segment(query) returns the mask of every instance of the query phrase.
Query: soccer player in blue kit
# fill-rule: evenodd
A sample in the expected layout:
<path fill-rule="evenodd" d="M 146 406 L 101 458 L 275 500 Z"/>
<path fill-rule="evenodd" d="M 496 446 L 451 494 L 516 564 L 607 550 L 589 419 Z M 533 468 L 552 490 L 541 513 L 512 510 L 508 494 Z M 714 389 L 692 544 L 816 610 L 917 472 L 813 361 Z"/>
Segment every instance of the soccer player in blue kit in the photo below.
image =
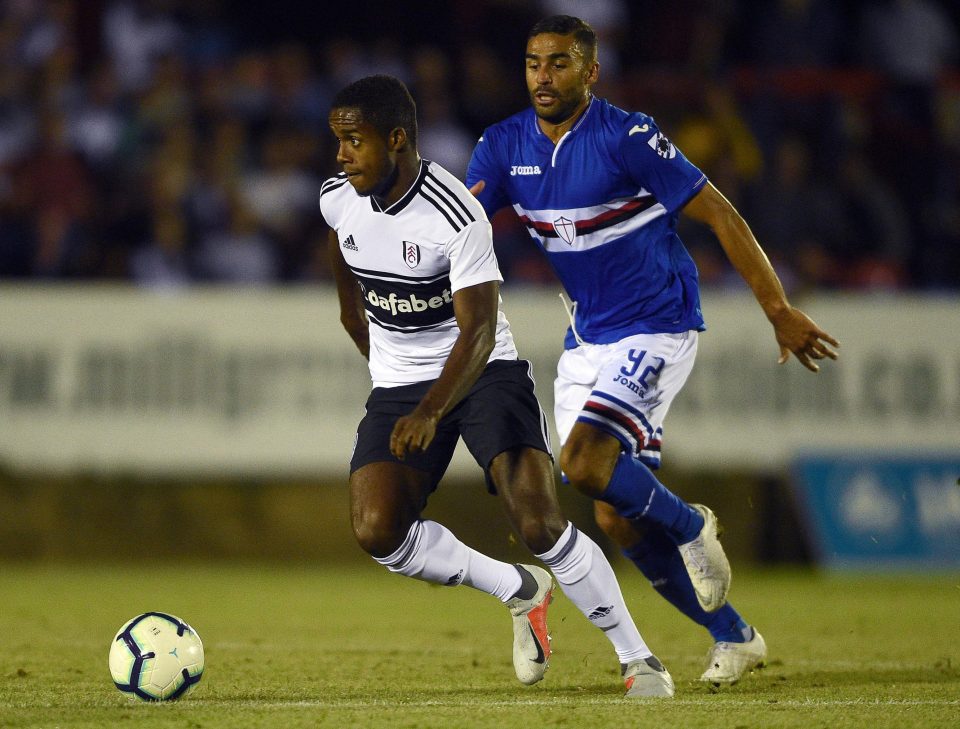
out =
<path fill-rule="evenodd" d="M 555 383 L 555 420 L 562 444 L 560 467 L 572 485 L 595 500 L 596 522 L 671 604 L 709 631 L 714 640 L 701 681 L 729 685 L 764 662 L 767 648 L 761 635 L 727 601 L 731 570 L 718 539 L 715 515 L 706 506 L 687 504 L 657 480 L 663 423 L 668 408 L 693 368 L 699 332 L 705 328 L 700 308 L 697 271 L 675 230 L 680 211 L 712 228 L 730 261 L 748 284 L 773 327 L 783 364 L 792 352 L 804 366 L 816 373 L 821 358 L 835 359 L 838 342 L 790 304 L 774 270 L 742 217 L 701 171 L 689 162 L 646 114 L 621 110 L 590 92 L 599 75 L 596 34 L 586 21 L 560 14 L 538 22 L 529 32 L 525 60 L 531 107 L 485 130 L 474 151 L 466 181 L 489 215 L 510 204 L 545 254 L 572 300 L 569 325 Z"/>

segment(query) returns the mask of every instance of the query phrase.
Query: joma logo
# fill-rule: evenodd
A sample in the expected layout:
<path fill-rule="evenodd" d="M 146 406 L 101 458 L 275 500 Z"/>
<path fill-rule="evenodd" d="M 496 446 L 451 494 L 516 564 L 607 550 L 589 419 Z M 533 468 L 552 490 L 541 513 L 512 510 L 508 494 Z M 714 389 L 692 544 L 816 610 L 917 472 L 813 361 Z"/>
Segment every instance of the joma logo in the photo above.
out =
<path fill-rule="evenodd" d="M 511 176 L 522 175 L 538 175 L 542 174 L 539 165 L 513 165 L 510 174 Z"/>

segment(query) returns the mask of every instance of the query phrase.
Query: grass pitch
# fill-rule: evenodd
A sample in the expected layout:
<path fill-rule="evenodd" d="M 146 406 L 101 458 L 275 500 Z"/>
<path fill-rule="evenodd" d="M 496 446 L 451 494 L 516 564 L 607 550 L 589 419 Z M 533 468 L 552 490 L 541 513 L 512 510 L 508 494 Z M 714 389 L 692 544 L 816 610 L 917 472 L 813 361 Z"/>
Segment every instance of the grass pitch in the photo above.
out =
<path fill-rule="evenodd" d="M 532 688 L 519 685 L 512 675 L 509 614 L 494 599 L 467 588 L 438 588 L 391 575 L 370 561 L 353 564 L 304 568 L 267 565 L 140 564 L 136 569 L 90 565 L 40 566 L 0 563 L 0 727 L 498 727 L 817 727 L 960 727 L 960 575 L 826 577 L 807 572 L 735 572 L 732 600 L 761 629 L 770 649 L 770 666 L 731 688 L 715 693 L 696 682 L 710 641 L 706 633 L 677 614 L 626 564 L 619 567 L 624 592 L 647 642 L 669 668 L 678 686 L 674 700 L 623 700 L 616 658 L 605 638 L 559 593 L 550 614 L 555 651 L 546 680 Z M 134 704 L 113 687 L 106 664 L 110 640 L 126 619 L 149 610 L 166 610 L 192 623 L 205 642 L 207 670 L 198 689 L 175 704 Z"/>

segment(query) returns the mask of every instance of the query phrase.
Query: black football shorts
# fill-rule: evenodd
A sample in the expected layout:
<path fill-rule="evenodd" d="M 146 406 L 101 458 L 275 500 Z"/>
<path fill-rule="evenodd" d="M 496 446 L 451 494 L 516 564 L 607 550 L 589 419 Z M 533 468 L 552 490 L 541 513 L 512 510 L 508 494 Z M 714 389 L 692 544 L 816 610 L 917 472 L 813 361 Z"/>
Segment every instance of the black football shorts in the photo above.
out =
<path fill-rule="evenodd" d="M 389 450 L 390 436 L 397 420 L 412 411 L 432 385 L 432 381 L 397 387 L 373 389 L 366 404 L 366 413 L 358 426 L 356 443 L 350 466 L 351 473 L 375 461 L 400 463 L 430 473 L 434 490 L 448 466 L 459 438 L 462 437 L 470 453 L 485 472 L 488 489 L 493 493 L 494 489 L 488 471 L 491 461 L 502 452 L 519 447 L 530 447 L 551 454 L 547 421 L 535 395 L 530 363 L 524 360 L 495 360 L 490 362 L 464 399 L 439 422 L 435 438 L 425 451 L 406 455 L 403 461 L 397 460 Z"/>

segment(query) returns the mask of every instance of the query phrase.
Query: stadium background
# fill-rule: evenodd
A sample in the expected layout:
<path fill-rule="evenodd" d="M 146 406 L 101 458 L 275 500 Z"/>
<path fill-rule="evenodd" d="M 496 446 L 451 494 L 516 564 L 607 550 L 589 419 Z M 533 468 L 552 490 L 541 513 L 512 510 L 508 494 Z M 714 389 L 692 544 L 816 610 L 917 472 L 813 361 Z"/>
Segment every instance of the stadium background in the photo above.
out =
<path fill-rule="evenodd" d="M 386 71 L 407 80 L 418 103 L 423 154 L 461 175 L 481 129 L 526 105 L 520 62 L 526 29 L 547 12 L 569 11 L 591 20 L 602 36 L 600 96 L 648 112 L 741 210 L 770 255 L 793 300 L 844 343 L 843 360 L 814 379 L 797 365 L 776 369 L 773 340 L 755 305 L 707 232 L 684 224 L 681 231 L 701 271 L 708 324 L 697 373 L 668 422 L 665 480 L 688 498 L 714 504 L 727 526 L 726 544 L 735 562 L 803 562 L 825 556 L 816 498 L 856 455 L 892 457 L 894 474 L 939 485 L 910 490 L 911 510 L 894 518 L 884 474 L 870 470 L 847 505 L 866 537 L 907 530 L 916 540 L 869 559 L 922 566 L 928 556 L 955 566 L 960 519 L 955 465 L 960 456 L 960 11 L 954 3 L 816 1 L 634 2 L 494 1 L 327 4 L 236 0 L 5 0 L 0 12 L 0 557 L 20 560 L 117 558 L 139 548 L 161 557 L 280 559 L 300 562 L 363 559 L 346 526 L 345 463 L 365 391 L 365 370 L 338 326 L 316 200 L 319 183 L 336 169 L 326 116 L 332 92 L 357 76 Z M 522 352 L 533 360 L 545 406 L 563 324 L 557 283 L 509 211 L 494 220 L 507 309 Z M 500 556 L 522 557 L 493 500 L 483 495 L 475 472 L 461 461 L 429 508 L 467 541 Z M 570 516 L 589 528 L 589 503 L 564 492 Z M 948 549 L 931 555 L 916 544 L 946 533 Z"/>

